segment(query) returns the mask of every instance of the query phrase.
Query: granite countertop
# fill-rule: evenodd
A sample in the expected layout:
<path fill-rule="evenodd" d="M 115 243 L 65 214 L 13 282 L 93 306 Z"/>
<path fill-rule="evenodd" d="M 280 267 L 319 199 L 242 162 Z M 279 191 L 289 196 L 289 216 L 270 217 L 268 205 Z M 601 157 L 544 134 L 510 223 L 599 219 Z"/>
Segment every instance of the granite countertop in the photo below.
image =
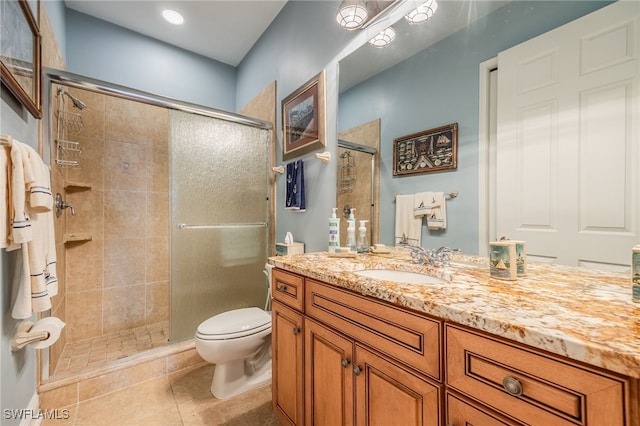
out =
<path fill-rule="evenodd" d="M 310 253 L 269 258 L 269 263 L 279 268 L 441 318 L 626 375 L 640 379 L 640 304 L 632 302 L 630 273 L 618 273 L 581 268 L 530 262 L 527 266 L 527 276 L 511 281 L 490 278 L 487 259 L 474 256 L 454 254 L 450 266 L 440 268 L 413 264 L 406 248 L 393 248 L 390 254 L 366 254 L 351 258 L 330 257 L 327 252 Z M 406 284 L 361 277 L 352 272 L 366 269 L 391 269 L 425 273 L 445 279 L 446 284 Z"/>

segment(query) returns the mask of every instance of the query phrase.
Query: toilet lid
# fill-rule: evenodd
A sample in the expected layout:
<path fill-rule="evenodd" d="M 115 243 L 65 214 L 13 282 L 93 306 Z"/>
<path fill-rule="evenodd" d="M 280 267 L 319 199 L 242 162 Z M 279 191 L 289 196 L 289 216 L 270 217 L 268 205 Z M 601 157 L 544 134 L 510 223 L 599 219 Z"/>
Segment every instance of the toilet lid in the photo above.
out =
<path fill-rule="evenodd" d="M 271 326 L 271 316 L 265 311 L 256 307 L 251 307 L 232 310 L 218 314 L 201 323 L 197 329 L 197 334 L 205 338 L 214 339 L 220 339 L 234 337 L 241 337 L 259 332 Z"/>

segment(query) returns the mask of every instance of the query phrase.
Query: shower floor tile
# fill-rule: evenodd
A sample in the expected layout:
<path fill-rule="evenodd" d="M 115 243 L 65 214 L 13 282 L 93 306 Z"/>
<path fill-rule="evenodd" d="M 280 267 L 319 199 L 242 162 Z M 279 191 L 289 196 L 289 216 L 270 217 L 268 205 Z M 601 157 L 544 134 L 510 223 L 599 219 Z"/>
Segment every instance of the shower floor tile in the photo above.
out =
<path fill-rule="evenodd" d="M 76 342 L 67 343 L 64 347 L 59 361 L 53 374 L 71 373 L 80 371 L 88 367 L 93 367 L 101 365 L 113 360 L 123 358 L 150 349 L 167 345 L 169 340 L 169 322 L 158 323 L 88 339 Z"/>

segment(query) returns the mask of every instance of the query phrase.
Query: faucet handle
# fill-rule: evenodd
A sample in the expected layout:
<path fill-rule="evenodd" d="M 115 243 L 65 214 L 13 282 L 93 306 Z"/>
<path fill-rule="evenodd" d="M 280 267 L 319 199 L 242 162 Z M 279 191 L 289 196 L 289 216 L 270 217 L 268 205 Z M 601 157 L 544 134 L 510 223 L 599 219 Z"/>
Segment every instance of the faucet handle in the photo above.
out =
<path fill-rule="evenodd" d="M 55 197 L 56 217 L 58 217 L 62 214 L 62 210 L 68 208 L 72 209 L 71 210 L 71 215 L 75 215 L 75 210 L 73 206 L 69 203 L 63 200 L 61 194 L 57 193 Z"/>

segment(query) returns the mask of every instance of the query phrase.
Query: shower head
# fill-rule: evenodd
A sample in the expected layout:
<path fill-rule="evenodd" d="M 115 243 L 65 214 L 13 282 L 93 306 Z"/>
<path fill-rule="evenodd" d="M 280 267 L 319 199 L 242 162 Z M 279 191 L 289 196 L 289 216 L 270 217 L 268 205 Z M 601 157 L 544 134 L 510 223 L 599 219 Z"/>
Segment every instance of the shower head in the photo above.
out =
<path fill-rule="evenodd" d="M 79 109 L 82 110 L 88 106 L 84 103 L 84 102 L 70 94 L 69 92 L 61 88 L 58 89 L 58 94 L 60 94 L 68 96 L 71 100 L 74 106 Z"/>

